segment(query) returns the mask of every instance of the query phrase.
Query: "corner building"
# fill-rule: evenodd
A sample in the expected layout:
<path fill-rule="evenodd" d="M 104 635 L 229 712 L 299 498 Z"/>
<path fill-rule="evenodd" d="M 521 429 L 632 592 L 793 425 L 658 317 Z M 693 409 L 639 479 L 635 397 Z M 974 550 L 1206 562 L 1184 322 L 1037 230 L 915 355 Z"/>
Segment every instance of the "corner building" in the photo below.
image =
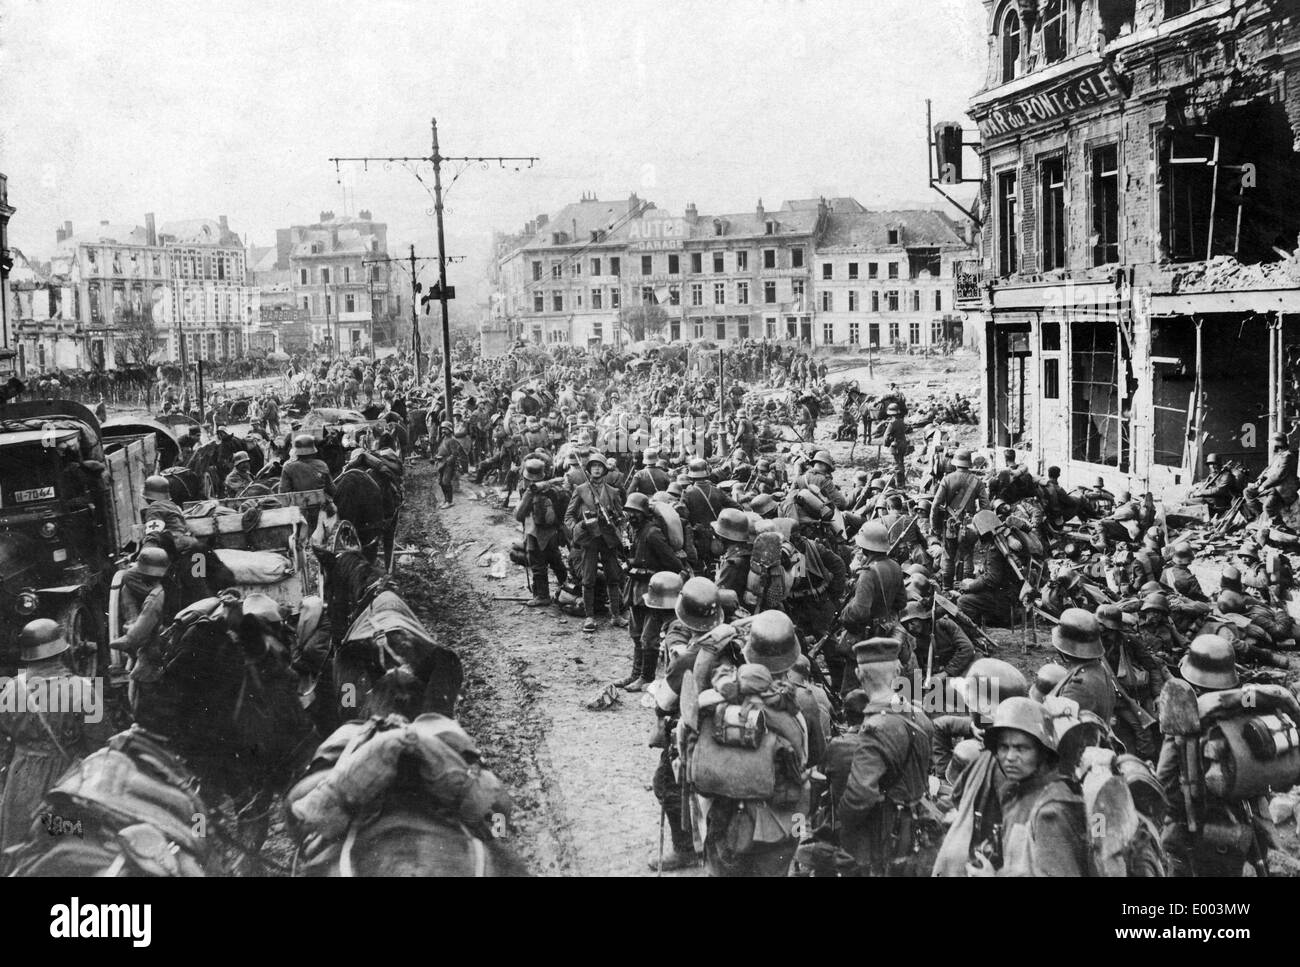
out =
<path fill-rule="evenodd" d="M 1101 475 L 1112 488 L 1179 493 L 1201 475 L 1207 453 L 1242 462 L 1253 474 L 1266 466 L 1270 433 L 1293 428 L 1300 419 L 1300 394 L 1293 388 L 1300 361 L 1300 269 L 1296 256 L 1300 179 L 1300 25 L 1294 4 L 1261 0 L 983 0 L 988 19 L 988 70 L 985 86 L 969 104 L 980 133 L 979 264 L 959 289 L 959 307 L 974 312 L 981 326 L 987 444 L 1022 448 L 1040 471 L 1057 464 L 1067 484 Z"/>

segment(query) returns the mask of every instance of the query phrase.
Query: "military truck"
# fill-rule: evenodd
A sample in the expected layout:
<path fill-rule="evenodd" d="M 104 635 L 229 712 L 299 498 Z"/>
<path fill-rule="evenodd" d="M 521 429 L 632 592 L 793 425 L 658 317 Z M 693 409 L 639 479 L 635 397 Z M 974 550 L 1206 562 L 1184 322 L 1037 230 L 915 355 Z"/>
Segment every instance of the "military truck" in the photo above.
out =
<path fill-rule="evenodd" d="M 18 662 L 17 637 L 23 626 L 37 616 L 59 621 L 72 647 L 77 671 L 90 676 L 106 673 L 108 657 L 106 626 L 107 592 L 112 575 L 140 539 L 140 516 L 144 479 L 157 468 L 157 443 L 153 432 L 124 433 L 106 439 L 94 414 L 81 404 L 58 399 L 0 405 L 0 673 L 10 674 Z"/>

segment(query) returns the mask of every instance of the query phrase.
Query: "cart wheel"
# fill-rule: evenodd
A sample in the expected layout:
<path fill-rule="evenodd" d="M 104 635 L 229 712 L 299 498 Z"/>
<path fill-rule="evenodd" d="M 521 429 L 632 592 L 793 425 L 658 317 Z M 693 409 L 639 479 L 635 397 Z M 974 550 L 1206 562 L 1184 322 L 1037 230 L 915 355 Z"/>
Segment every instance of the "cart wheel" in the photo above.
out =
<path fill-rule="evenodd" d="M 77 675 L 94 678 L 100 670 L 100 636 L 94 615 L 84 602 L 77 600 L 65 606 L 57 619 L 71 648 L 72 664 Z"/>

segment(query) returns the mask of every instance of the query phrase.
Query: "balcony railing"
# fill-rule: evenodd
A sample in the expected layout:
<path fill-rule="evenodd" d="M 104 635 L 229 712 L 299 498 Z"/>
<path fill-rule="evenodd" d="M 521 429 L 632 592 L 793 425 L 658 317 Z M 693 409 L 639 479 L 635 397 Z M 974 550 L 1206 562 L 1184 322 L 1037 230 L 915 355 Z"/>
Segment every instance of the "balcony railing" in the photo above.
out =
<path fill-rule="evenodd" d="M 955 298 L 958 305 L 980 304 L 984 280 L 982 268 L 969 268 L 961 267 L 955 269 Z"/>

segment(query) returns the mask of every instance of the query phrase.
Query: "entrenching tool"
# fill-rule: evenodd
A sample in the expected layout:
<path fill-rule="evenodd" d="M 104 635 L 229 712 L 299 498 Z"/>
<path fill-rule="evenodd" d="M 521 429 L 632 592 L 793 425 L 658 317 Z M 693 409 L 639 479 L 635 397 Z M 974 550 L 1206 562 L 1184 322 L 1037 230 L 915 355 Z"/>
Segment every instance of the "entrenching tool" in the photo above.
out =
<path fill-rule="evenodd" d="M 1158 699 L 1159 727 L 1163 734 L 1174 738 L 1178 755 L 1179 778 L 1183 796 L 1189 832 L 1195 833 L 1198 829 L 1197 804 L 1201 789 L 1201 781 L 1198 742 L 1201 726 L 1196 695 L 1191 685 L 1184 680 L 1171 677 L 1165 684 Z"/>

